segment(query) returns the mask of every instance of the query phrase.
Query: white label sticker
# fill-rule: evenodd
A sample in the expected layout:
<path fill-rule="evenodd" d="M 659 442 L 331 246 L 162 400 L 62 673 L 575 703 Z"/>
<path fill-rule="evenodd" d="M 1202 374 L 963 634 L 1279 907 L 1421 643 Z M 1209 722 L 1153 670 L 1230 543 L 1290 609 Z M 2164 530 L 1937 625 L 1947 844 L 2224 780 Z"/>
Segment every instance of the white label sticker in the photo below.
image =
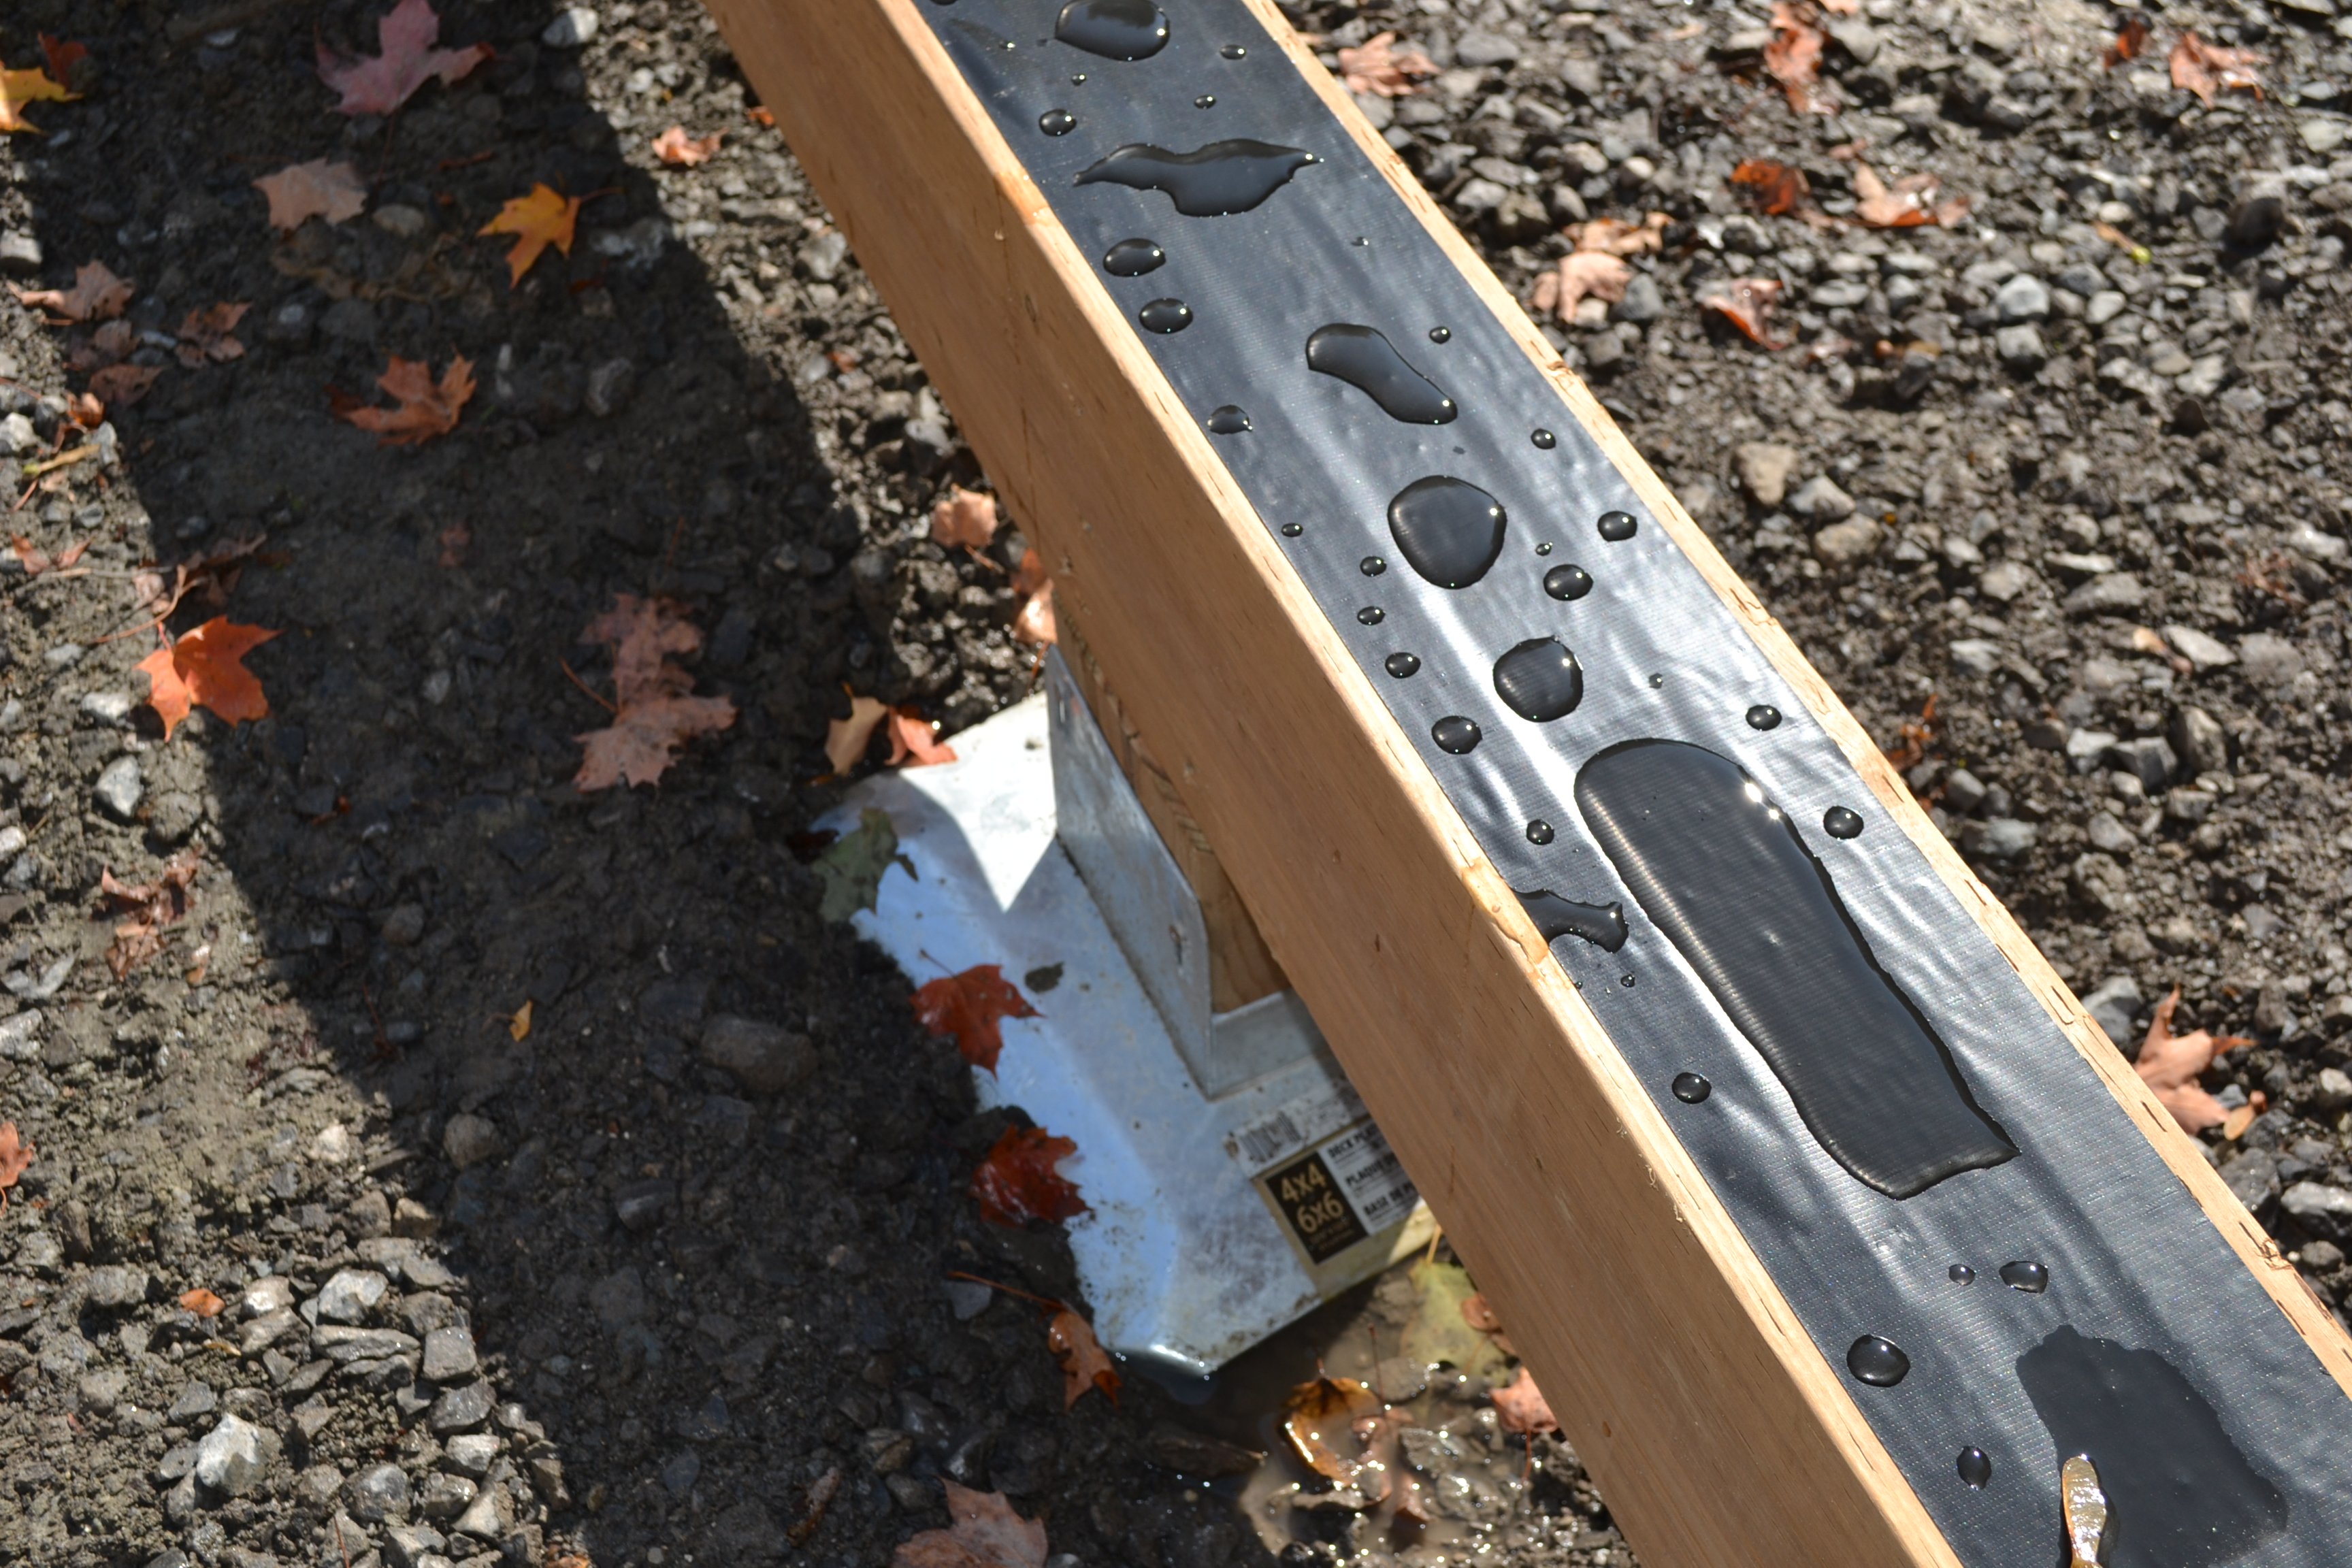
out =
<path fill-rule="evenodd" d="M 1376 1233 L 1405 1219 L 1418 1199 L 1418 1192 L 1380 1129 L 1368 1120 L 1324 1145 L 1318 1152 L 1368 1233 Z"/>
<path fill-rule="evenodd" d="M 1297 1150 L 1303 1149 L 1366 1117 L 1366 1109 L 1351 1085 L 1343 1080 L 1325 1085 L 1297 1097 L 1239 1129 L 1226 1139 L 1227 1151 L 1253 1175 Z"/>

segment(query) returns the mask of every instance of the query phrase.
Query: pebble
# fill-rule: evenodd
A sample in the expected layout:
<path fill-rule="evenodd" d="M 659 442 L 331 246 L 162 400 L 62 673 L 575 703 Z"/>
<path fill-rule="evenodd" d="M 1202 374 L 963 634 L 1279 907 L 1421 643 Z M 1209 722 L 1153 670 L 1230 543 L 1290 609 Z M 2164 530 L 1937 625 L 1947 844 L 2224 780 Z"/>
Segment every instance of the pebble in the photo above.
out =
<path fill-rule="evenodd" d="M 479 1426 L 488 1419 L 495 1401 L 495 1391 L 486 1380 L 447 1390 L 434 1401 L 427 1416 L 428 1426 L 436 1435 L 467 1431 Z"/>
<path fill-rule="evenodd" d="M 645 1233 L 657 1224 L 663 1213 L 676 1201 L 677 1183 L 661 1179 L 648 1179 L 624 1186 L 615 1193 L 614 1200 L 614 1215 L 624 1226 L 634 1233 Z"/>
<path fill-rule="evenodd" d="M 2290 641 L 2273 633 L 2258 632 L 2242 638 L 2237 652 L 2245 679 L 2257 689 L 2267 692 L 2291 685 L 2305 668 L 2303 657 Z"/>
<path fill-rule="evenodd" d="M 462 1113 L 451 1118 L 443 1134 L 443 1151 L 452 1164 L 461 1172 L 496 1157 L 503 1151 L 503 1143 L 496 1127 L 488 1119 L 473 1113 Z"/>
<path fill-rule="evenodd" d="M 144 1268 L 128 1266 L 106 1266 L 92 1269 L 87 1282 L 85 1300 L 89 1307 L 103 1310 L 121 1310 L 144 1304 L 149 1293 L 152 1279 Z"/>
<path fill-rule="evenodd" d="M 1992 858 L 2007 860 L 2021 858 L 2034 847 L 2038 841 L 2038 828 L 2034 824 L 2010 817 L 1991 817 L 1979 824 L 1969 824 L 1971 829 L 1982 829 L 1969 847 L 1976 852 Z"/>
<path fill-rule="evenodd" d="M 1465 32 L 1454 47 L 1454 59 L 1458 66 L 1470 68 L 1507 67 L 1520 58 L 1520 47 L 1515 40 L 1497 33 L 1474 28 Z"/>
<path fill-rule="evenodd" d="M 351 1513 L 361 1521 L 371 1523 L 406 1517 L 411 1510 L 412 1496 L 409 1479 L 398 1465 L 387 1462 L 373 1465 L 355 1473 L 342 1489 Z"/>
<path fill-rule="evenodd" d="M 2287 1187 L 2279 1199 L 2282 1208 L 2324 1239 L 2338 1239 L 2352 1232 L 2352 1191 L 2322 1183 L 2303 1181 Z"/>
<path fill-rule="evenodd" d="M 594 9 L 583 5 L 569 6 L 558 13 L 541 32 L 541 41 L 550 48 L 567 49 L 581 47 L 593 39 L 599 30 L 599 15 Z"/>
<path fill-rule="evenodd" d="M 458 1324 L 432 1331 L 425 1338 L 420 1376 L 432 1383 L 448 1383 L 471 1375 L 478 1370 L 478 1359 L 475 1340 L 468 1328 Z"/>
<path fill-rule="evenodd" d="M 257 1485 L 268 1461 L 264 1432 L 235 1415 L 227 1415 L 199 1442 L 193 1473 L 197 1482 L 213 1492 L 232 1497 L 242 1496 Z"/>
<path fill-rule="evenodd" d="M 363 1322 L 385 1296 L 389 1283 L 383 1275 L 371 1270 L 341 1269 L 331 1278 L 316 1298 L 318 1317 L 327 1322 L 350 1325 Z"/>
<path fill-rule="evenodd" d="M 2000 327 L 1994 334 L 1995 353 L 2001 363 L 2014 370 L 2023 371 L 2040 366 L 2048 358 L 2046 344 L 2039 328 L 2031 322 Z"/>
<path fill-rule="evenodd" d="M 92 798 L 100 809 L 118 822 L 128 824 L 132 821 L 144 795 L 144 784 L 137 758 L 126 755 L 118 758 L 100 772 L 92 790 Z"/>
<path fill-rule="evenodd" d="M 1610 312 L 1614 319 L 1637 324 L 1645 324 L 1657 321 L 1664 314 L 1665 306 L 1663 295 L 1655 278 L 1646 273 L 1635 272 L 1627 284 L 1623 299 L 1613 305 Z"/>
<path fill-rule="evenodd" d="M 1964 816 L 1973 813 L 1978 806 L 1984 802 L 1990 793 L 1988 786 L 1967 768 L 1956 768 L 1946 777 L 1942 803 L 1947 811 Z"/>
<path fill-rule="evenodd" d="M 1824 564 L 1836 568 L 1849 567 L 1870 557 L 1877 549 L 1882 531 L 1879 525 L 1869 519 L 1854 518 L 1820 530 L 1812 538 L 1812 547 L 1816 555 Z"/>
<path fill-rule="evenodd" d="M 2093 814 L 2085 828 L 2085 837 L 2095 848 L 2111 855 L 2125 856 L 2137 846 L 2137 838 L 2109 811 L 2102 810 Z"/>
<path fill-rule="evenodd" d="M 393 1568 L 427 1568 L 428 1559 L 438 1557 L 447 1544 L 445 1536 L 426 1524 L 394 1524 L 385 1531 L 383 1556 Z"/>
<path fill-rule="evenodd" d="M 464 1475 L 443 1471 L 435 1473 L 425 1479 L 417 1500 L 417 1511 L 425 1519 L 445 1523 L 458 1517 L 473 1503 L 479 1490 L 476 1480 Z"/>
<path fill-rule="evenodd" d="M 2063 606 L 2067 616 L 2078 618 L 2127 613 L 2138 610 L 2146 601 L 2147 592 L 2134 574 L 2116 572 L 2093 577 L 2066 595 Z"/>
<path fill-rule="evenodd" d="M 0 417 L 0 453 L 17 458 L 26 458 L 38 451 L 41 446 L 40 437 L 31 419 L 20 411 Z"/>
<path fill-rule="evenodd" d="M 451 1525 L 451 1533 L 457 1535 L 468 1535 L 484 1542 L 496 1542 L 506 1535 L 509 1523 L 502 1488 L 493 1484 L 485 1487 Z"/>
<path fill-rule="evenodd" d="M 192 1381 L 179 1394 L 166 1412 L 166 1422 L 184 1425 L 213 1413 L 217 1409 L 217 1394 L 211 1385 L 200 1381 Z M 189 1454 L 193 1462 L 193 1448 Z"/>
<path fill-rule="evenodd" d="M 2103 326 L 2122 314 L 2127 306 L 2126 297 L 2117 290 L 2103 289 L 2091 295 L 2085 308 L 2084 320 L 2092 327 Z"/>
<path fill-rule="evenodd" d="M 1819 523 L 1834 523 L 1853 516 L 1856 509 L 1854 500 L 1826 475 L 1818 475 L 1803 483 L 1787 500 L 1787 510 Z"/>
<path fill-rule="evenodd" d="M 818 1066 L 816 1052 L 807 1037 L 771 1024 L 732 1016 L 719 1016 L 703 1026 L 698 1053 L 702 1060 L 730 1074 L 748 1091 L 763 1095 L 782 1093 L 807 1079 Z"/>
<path fill-rule="evenodd" d="M 2202 708 L 2185 704 L 2176 713 L 2172 735 L 2176 750 L 2191 776 L 2225 773 L 2228 767 L 2227 735 L 2219 721 Z"/>
<path fill-rule="evenodd" d="M 449 1468 L 461 1474 L 478 1479 L 487 1474 L 499 1451 L 500 1440 L 489 1434 L 464 1434 L 448 1438 L 444 1446 L 444 1460 Z"/>
<path fill-rule="evenodd" d="M 2039 279 L 2029 273 L 2021 272 L 2011 277 L 1999 287 L 1994 297 L 1994 308 L 2000 321 L 2005 324 L 2040 321 L 2047 316 L 2052 306 L 2048 290 Z"/>
<path fill-rule="evenodd" d="M 1971 676 L 1981 677 L 1991 674 L 1999 666 L 2000 658 L 2000 645 L 1987 638 L 1958 639 L 1949 645 L 1948 652 L 1955 668 Z"/>
<path fill-rule="evenodd" d="M 30 234 L 14 230 L 0 234 L 0 273 L 26 278 L 37 274 L 43 266 L 44 253 L 38 239 Z"/>
<path fill-rule="evenodd" d="M 2162 635 L 2172 648 L 2189 661 L 2200 674 L 2237 663 L 2237 654 L 2217 638 L 2195 627 L 2171 623 L 2162 628 Z"/>

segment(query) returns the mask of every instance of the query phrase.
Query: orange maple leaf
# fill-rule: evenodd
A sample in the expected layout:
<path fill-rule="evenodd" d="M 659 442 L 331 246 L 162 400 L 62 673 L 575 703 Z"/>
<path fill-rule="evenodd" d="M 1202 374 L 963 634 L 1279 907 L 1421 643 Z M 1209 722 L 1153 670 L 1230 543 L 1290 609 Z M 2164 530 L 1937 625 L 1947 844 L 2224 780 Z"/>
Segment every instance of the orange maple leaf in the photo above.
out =
<path fill-rule="evenodd" d="M 1054 584 L 1038 551 L 1033 546 L 1025 551 L 1013 585 L 1024 599 L 1012 628 L 1016 640 L 1041 647 L 1055 645 L 1057 635 L 1053 603 Z"/>
<path fill-rule="evenodd" d="M 1048 1537 L 1042 1521 L 1019 1518 L 1001 1492 L 984 1494 L 967 1489 L 951 1481 L 942 1481 L 952 1521 L 950 1529 L 921 1531 L 898 1545 L 892 1560 L 892 1568 L 1045 1568 Z"/>
<path fill-rule="evenodd" d="M 113 938 L 104 959 L 118 981 L 161 952 L 165 944 L 165 929 L 184 918 L 192 903 L 191 888 L 198 870 L 198 852 L 192 847 L 173 858 L 153 884 L 121 884 L 102 868 L 100 891 L 109 910 L 129 917 L 114 928 Z"/>
<path fill-rule="evenodd" d="M 330 49 L 322 40 L 316 47 L 320 79 L 341 95 L 336 109 L 347 115 L 391 114 L 428 80 L 437 77 L 446 86 L 463 78 L 494 53 L 487 45 L 477 45 L 459 49 L 436 48 L 441 20 L 427 0 L 403 0 L 378 22 L 380 56 L 347 58 Z"/>
<path fill-rule="evenodd" d="M 834 776 L 845 775 L 863 759 L 877 728 L 890 713 L 890 708 L 877 699 L 852 694 L 852 711 L 847 718 L 829 721 L 824 748 Z"/>
<path fill-rule="evenodd" d="M 144 398 L 163 372 L 163 367 L 119 363 L 98 370 L 89 378 L 89 390 L 102 405 L 121 408 L 134 406 Z"/>
<path fill-rule="evenodd" d="M 1567 231 L 1576 252 L 1602 253 L 1622 258 L 1656 252 L 1662 249 L 1664 232 L 1673 220 L 1664 212 L 1651 212 L 1640 225 L 1605 216 L 1570 226 Z"/>
<path fill-rule="evenodd" d="M 1763 51 L 1763 62 L 1768 72 L 1781 84 L 1791 109 L 1799 112 L 1833 112 L 1834 104 L 1817 90 L 1826 34 L 1813 22 L 1811 7 L 1780 0 L 1774 5 L 1770 23 L 1775 37 Z"/>
<path fill-rule="evenodd" d="M 1419 49 L 1394 50 L 1397 35 L 1391 31 L 1377 35 L 1359 47 L 1342 47 L 1337 54 L 1343 82 L 1350 93 L 1367 93 L 1391 99 L 1417 93 L 1424 89 L 1416 79 L 1436 76 L 1437 67 Z"/>
<path fill-rule="evenodd" d="M 2171 1022 L 2182 994 L 2177 985 L 2157 1007 L 2136 1062 L 2136 1070 L 2185 1131 L 2192 1135 L 2227 1121 L 2231 1113 L 2198 1082 L 2200 1076 L 2221 1054 L 2252 1042 L 2244 1037 L 2216 1037 L 2202 1029 L 2177 1037 L 2171 1032 Z"/>
<path fill-rule="evenodd" d="M 2115 39 L 2103 53 L 2105 67 L 2109 70 L 2137 57 L 2142 51 L 2151 32 L 2151 24 L 2146 13 L 2135 10 L 2126 13 L 2118 23 Z"/>
<path fill-rule="evenodd" d="M 951 485 L 949 492 L 935 503 L 930 515 L 930 539 L 942 546 L 961 546 L 968 550 L 981 550 L 992 541 L 999 523 L 993 498 L 984 493 L 966 489 L 960 485 Z"/>
<path fill-rule="evenodd" d="M 225 1307 L 223 1300 L 210 1289 L 199 1287 L 184 1293 L 178 1300 L 178 1305 L 200 1318 L 209 1319 L 218 1316 Z"/>
<path fill-rule="evenodd" d="M 69 289 L 24 289 L 10 286 L 19 302 L 29 308 L 48 309 L 59 321 L 76 322 L 121 316 L 134 294 L 134 286 L 112 273 L 102 262 L 90 261 L 77 268 L 75 285 Z"/>
<path fill-rule="evenodd" d="M 163 721 L 167 741 L 194 706 L 204 706 L 232 724 L 267 717 L 270 710 L 259 681 L 241 662 L 253 648 L 280 635 L 278 630 L 233 624 L 218 616 L 149 656 L 135 668 L 151 678 L 151 703 Z"/>
<path fill-rule="evenodd" d="M 1112 1360 L 1101 1345 L 1088 1321 L 1076 1311 L 1065 1306 L 1051 1318 L 1048 1326 L 1048 1346 L 1063 1369 L 1066 1381 L 1066 1411 L 1089 1390 L 1099 1391 L 1116 1407 L 1121 1381 Z"/>
<path fill-rule="evenodd" d="M 1368 1491 L 1385 1496 L 1386 1478 L 1381 1467 L 1362 1451 L 1360 1424 L 1380 1416 L 1383 1403 L 1369 1386 L 1356 1379 L 1329 1376 L 1319 1365 L 1317 1378 L 1293 1387 L 1286 1396 L 1282 1431 L 1307 1466 L 1346 1488 L 1362 1484 Z M 1344 1440 L 1355 1451 L 1352 1457 L 1342 1446 Z"/>
<path fill-rule="evenodd" d="M 909 708 L 896 708 L 890 711 L 888 731 L 892 750 L 887 763 L 891 766 L 923 767 L 955 762 L 958 756 L 953 748 L 937 741 L 934 725 Z"/>
<path fill-rule="evenodd" d="M 693 697 L 693 675 L 670 657 L 692 653 L 701 646 L 702 635 L 670 601 L 620 594 L 614 608 L 599 617 L 581 634 L 583 643 L 614 646 L 614 679 L 617 702 L 611 727 L 574 736 L 584 747 L 583 765 L 573 783 L 582 791 L 656 783 L 677 759 L 677 751 L 694 736 L 724 731 L 734 723 L 737 710 L 730 699 Z"/>
<path fill-rule="evenodd" d="M 1003 1226 L 1016 1226 L 1034 1222 L 1057 1224 L 1090 1210 L 1075 1184 L 1057 1172 L 1057 1165 L 1078 1152 L 1075 1140 L 1053 1135 L 1040 1127 L 1007 1128 L 974 1170 L 969 1188 L 986 1222 Z"/>
<path fill-rule="evenodd" d="M 1530 299 L 1531 307 L 1538 311 L 1551 310 L 1562 321 L 1573 320 L 1580 303 L 1588 296 L 1612 303 L 1622 300 L 1633 277 L 1633 269 L 1622 258 L 1600 250 L 1577 250 L 1561 258 L 1555 268 L 1538 277 Z"/>
<path fill-rule="evenodd" d="M 1959 196 L 1938 205 L 1933 199 L 1940 182 L 1936 174 L 1922 173 L 1898 178 L 1891 187 L 1869 165 L 1857 162 L 1852 180 L 1857 201 L 1854 216 L 1858 221 L 1874 227 L 1903 227 L 1956 224 L 1969 209 L 1969 198 Z"/>
<path fill-rule="evenodd" d="M 573 244 L 576 222 L 583 198 L 567 198 L 543 184 L 536 184 L 528 195 L 508 200 L 495 216 L 478 232 L 482 235 L 509 234 L 518 237 L 507 258 L 510 269 L 510 287 L 516 287 L 551 244 L 568 257 Z"/>
<path fill-rule="evenodd" d="M 2217 91 L 2225 89 L 2249 91 L 2262 97 L 2262 81 L 2252 67 L 2267 61 L 2267 57 L 2252 50 L 2217 47 L 2205 41 L 2193 31 L 2183 32 L 2168 58 L 2170 79 L 2176 88 L 2193 92 L 2209 107 L 2215 101 Z"/>
<path fill-rule="evenodd" d="M 1558 1422 L 1528 1369 L 1522 1365 L 1511 1384 L 1490 1394 L 1499 1423 L 1505 1431 L 1527 1436 L 1559 1430 Z"/>
<path fill-rule="evenodd" d="M 79 541 L 69 546 L 53 560 L 45 553 L 36 549 L 25 536 L 17 535 L 11 541 L 11 548 L 26 577 L 34 577 L 54 569 L 60 570 L 70 567 L 79 561 L 89 547 L 89 540 Z"/>
<path fill-rule="evenodd" d="M 90 56 L 87 46 L 78 41 L 62 40 L 46 33 L 37 36 L 47 74 L 58 83 L 70 84 L 75 67 Z"/>
<path fill-rule="evenodd" d="M 320 216 L 331 226 L 341 224 L 364 210 L 367 185 L 352 163 L 318 159 L 287 167 L 251 183 L 266 195 L 269 205 L 268 223 L 279 231 L 291 232 L 310 217 Z"/>
<path fill-rule="evenodd" d="M 22 105 L 36 101 L 72 101 L 79 97 L 39 68 L 8 69 L 0 66 L 0 132 L 39 132 L 39 128 L 21 115 Z"/>
<path fill-rule="evenodd" d="M 35 1158 L 35 1145 L 20 1140 L 18 1130 L 13 1121 L 0 1123 L 0 1213 L 5 1213 L 8 1201 L 8 1193 Z"/>
<path fill-rule="evenodd" d="M 723 132 L 714 132 L 703 138 L 689 137 L 680 123 L 668 128 L 653 140 L 650 147 L 659 161 L 667 165 L 692 167 L 707 162 L 719 150 Z"/>
<path fill-rule="evenodd" d="M 1730 174 L 1730 184 L 1742 187 L 1748 204 L 1756 210 L 1770 216 L 1783 216 L 1795 210 L 1810 195 L 1810 184 L 1802 171 L 1773 160 L 1753 159 L 1741 162 Z"/>
<path fill-rule="evenodd" d="M 1003 978 L 1000 964 L 982 964 L 925 983 L 910 999 L 919 1022 L 933 1036 L 952 1037 L 964 1061 L 993 1072 L 1003 1046 L 1000 1022 L 1006 1017 L 1024 1018 L 1040 1016 L 1016 987 Z"/>
<path fill-rule="evenodd" d="M 1784 286 L 1779 279 L 1742 278 L 1720 281 L 1708 287 L 1697 301 L 1701 308 L 1723 315 L 1753 342 L 1769 351 L 1788 346 L 1771 334 L 1771 316 Z"/>
<path fill-rule="evenodd" d="M 380 445 L 416 444 L 448 433 L 456 427 L 462 409 L 475 393 L 471 361 L 454 355 L 437 385 L 433 381 L 428 362 L 405 360 L 394 354 L 376 384 L 397 401 L 392 408 L 365 404 L 339 391 L 331 390 L 331 403 L 336 416 L 380 436 Z"/>

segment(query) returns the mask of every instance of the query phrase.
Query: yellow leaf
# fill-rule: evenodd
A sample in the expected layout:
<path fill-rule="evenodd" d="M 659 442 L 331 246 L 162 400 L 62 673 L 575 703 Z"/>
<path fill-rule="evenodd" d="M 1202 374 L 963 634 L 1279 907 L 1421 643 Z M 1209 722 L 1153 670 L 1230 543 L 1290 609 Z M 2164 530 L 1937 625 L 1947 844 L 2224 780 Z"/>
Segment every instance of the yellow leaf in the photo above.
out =
<path fill-rule="evenodd" d="M 530 1036 L 532 1026 L 533 1002 L 527 999 L 520 1008 L 513 1014 L 508 1024 L 510 1037 L 518 1043 Z"/>
<path fill-rule="evenodd" d="M 483 235 L 511 234 L 518 237 L 509 255 L 512 286 L 516 286 L 551 244 L 568 257 L 572 245 L 582 198 L 567 198 L 543 184 L 539 184 L 526 195 L 507 201 L 494 218 L 478 232 Z"/>

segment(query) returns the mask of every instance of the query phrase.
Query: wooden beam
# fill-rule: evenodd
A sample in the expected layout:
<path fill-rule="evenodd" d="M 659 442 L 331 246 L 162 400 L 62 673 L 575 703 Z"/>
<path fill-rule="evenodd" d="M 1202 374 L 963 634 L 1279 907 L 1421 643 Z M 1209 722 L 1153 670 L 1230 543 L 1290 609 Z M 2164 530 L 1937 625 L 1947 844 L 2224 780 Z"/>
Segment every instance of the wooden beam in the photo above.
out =
<path fill-rule="evenodd" d="M 1997 1559 L 1958 1552 L 1906 1473 L 1759 1251 L 1775 1240 L 1746 1234 L 1493 863 L 1152 355 L 935 33 L 923 0 L 709 0 L 730 43 L 1013 512 L 1057 574 L 1057 607 L 1108 675 L 1290 977 L 1513 1332 L 1632 1541 L 1651 1565 L 1979 1564 Z M 2246 1279 L 2299 1335 L 2328 1400 L 2352 1386 L 2352 1344 L 2097 1029 L 2029 941 L 1932 826 L 1873 742 L 1266 0 L 1247 1 L 1266 33 L 1553 389 L 1559 421 L 1587 433 L 1850 763 L 1855 779 L 2005 959 L 2173 1174 Z M 2055 1468 L 2018 1484 L 2057 1518 Z"/>

